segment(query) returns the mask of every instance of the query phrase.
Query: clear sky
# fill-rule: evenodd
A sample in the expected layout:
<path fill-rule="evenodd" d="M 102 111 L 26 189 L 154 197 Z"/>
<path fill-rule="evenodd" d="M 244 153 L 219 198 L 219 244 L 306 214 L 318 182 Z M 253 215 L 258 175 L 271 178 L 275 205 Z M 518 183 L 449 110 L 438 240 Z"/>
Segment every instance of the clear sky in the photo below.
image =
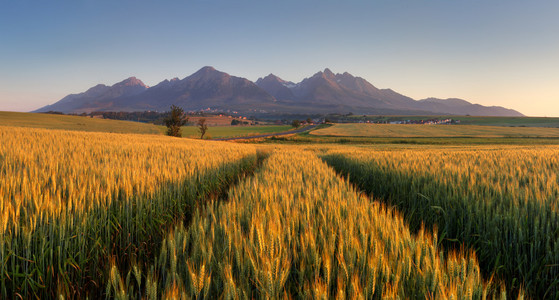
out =
<path fill-rule="evenodd" d="M 559 116 L 559 1 L 523 1 L 485 0 L 459 1 L 437 0 L 429 1 L 407 0 L 360 1 L 352 0 L 248 1 L 244 0 L 164 1 L 92 0 L 50 1 L 8 0 L 0 4 L 0 110 L 29 111 L 57 101 L 68 94 L 82 92 L 99 83 L 111 85 L 131 76 L 136 76 L 150 86 L 174 77 L 183 78 L 208 65 L 225 72 L 252 80 L 273 73 L 286 80 L 298 81 L 328 67 L 335 73 L 347 72 L 364 78 L 379 88 L 389 88 L 415 99 L 430 97 L 446 98 L 454 97 L 485 105 L 501 105 L 532 116 Z"/>

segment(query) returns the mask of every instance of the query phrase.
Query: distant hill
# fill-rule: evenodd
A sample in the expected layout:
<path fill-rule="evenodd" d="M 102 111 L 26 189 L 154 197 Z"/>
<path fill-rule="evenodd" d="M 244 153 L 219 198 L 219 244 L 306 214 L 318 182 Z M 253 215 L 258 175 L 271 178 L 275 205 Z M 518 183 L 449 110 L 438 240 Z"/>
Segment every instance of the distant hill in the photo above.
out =
<path fill-rule="evenodd" d="M 210 67 L 205 67 L 183 79 L 165 80 L 152 87 L 148 87 L 134 76 L 112 86 L 98 85 L 83 93 L 69 95 L 54 104 L 40 108 L 34 112 L 58 111 L 65 113 L 76 113 L 98 111 L 167 111 L 172 104 L 177 105 L 188 111 L 195 111 L 207 109 L 221 111 L 235 111 L 241 113 L 261 114 L 278 113 L 298 114 L 335 113 L 420 115 L 437 114 L 445 114 L 487 116 L 524 116 L 517 111 L 497 106 L 489 107 L 471 103 L 460 99 L 439 99 L 431 98 L 418 101 L 389 89 L 378 89 L 364 79 L 347 73 L 335 74 L 327 68 L 297 83 L 284 80 L 272 74 L 259 79 L 255 83 L 243 78 L 233 76 Z"/>
<path fill-rule="evenodd" d="M 0 111 L 0 126 L 7 126 L 52 129 L 78 131 L 100 132 L 121 133 L 150 134 L 161 134 L 165 131 L 164 127 L 146 123 L 129 121 L 102 119 L 86 117 L 52 114 L 9 112 Z"/>

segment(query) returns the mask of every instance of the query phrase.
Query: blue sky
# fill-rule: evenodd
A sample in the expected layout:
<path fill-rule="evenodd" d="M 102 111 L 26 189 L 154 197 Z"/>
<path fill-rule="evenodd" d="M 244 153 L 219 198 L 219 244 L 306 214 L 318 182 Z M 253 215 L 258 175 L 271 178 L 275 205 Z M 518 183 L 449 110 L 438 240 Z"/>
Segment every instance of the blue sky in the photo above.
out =
<path fill-rule="evenodd" d="M 151 86 L 167 78 L 188 76 L 203 66 L 209 65 L 225 72 L 252 80 L 273 73 L 287 80 L 298 81 L 328 67 L 336 73 L 348 72 L 364 78 L 379 88 L 389 88 L 416 99 L 433 96 L 441 98 L 456 97 L 485 105 L 501 105 L 535 116 L 559 116 L 559 1 L 336 1 L 328 0 L 274 1 L 216 0 L 194 1 L 20 1 L 4 1 L 0 7 L 0 110 L 28 111 L 55 102 L 69 93 L 79 93 L 99 83 L 112 84 L 134 75 Z"/>

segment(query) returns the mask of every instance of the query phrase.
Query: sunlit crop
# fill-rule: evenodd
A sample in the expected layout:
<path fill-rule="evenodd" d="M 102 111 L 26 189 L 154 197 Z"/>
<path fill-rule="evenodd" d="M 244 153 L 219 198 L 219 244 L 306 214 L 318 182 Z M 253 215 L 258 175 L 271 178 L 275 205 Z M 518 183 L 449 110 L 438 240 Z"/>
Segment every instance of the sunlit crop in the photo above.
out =
<path fill-rule="evenodd" d="M 277 151 L 268 158 L 259 172 L 230 190 L 228 201 L 212 204 L 196 215 L 188 227 L 179 226 L 169 233 L 161 248 L 155 263 L 143 272 L 148 274 L 143 282 L 135 282 L 134 269 L 120 273 L 115 270 L 106 288 L 111 295 L 134 298 L 143 295 L 150 299 L 160 296 L 178 298 L 236 299 L 241 298 L 366 298 L 393 298 L 479 299 L 490 292 L 499 293 L 500 289 L 483 282 L 475 255 L 469 251 L 455 252 L 446 255 L 437 248 L 437 238 L 422 230 L 413 236 L 398 213 L 357 193 L 312 153 L 293 149 L 289 152 Z"/>
<path fill-rule="evenodd" d="M 510 289 L 524 288 L 537 297 L 559 297 L 559 181 L 559 147 L 494 147 L 459 149 L 441 149 L 422 147 L 399 150 L 346 149 L 336 148 L 322 158 L 331 165 L 367 192 L 390 203 L 403 213 L 412 229 L 416 230 L 424 223 L 437 226 L 439 235 L 448 247 L 456 247 L 464 243 L 475 250 L 485 274 L 490 275 L 494 272 L 496 277 L 505 279 Z"/>
<path fill-rule="evenodd" d="M 555 148 L 510 148 L 442 151 L 426 147 L 387 151 L 319 145 L 285 147 L 238 144 L 143 135 L 77 132 L 0 127 L 0 298 L 96 298 L 141 299 L 181 298 L 360 298 L 475 299 L 505 296 L 505 292 L 522 295 L 524 287 L 536 295 L 556 296 L 557 258 L 557 182 Z M 353 182 L 374 196 L 365 196 L 352 187 Z M 349 177 L 349 181 L 338 175 L 324 160 Z M 378 199 L 395 204 L 390 207 Z"/>
<path fill-rule="evenodd" d="M 176 223 L 189 219 L 199 200 L 225 186 L 242 172 L 254 166 L 257 157 L 254 147 L 153 136 L 76 132 L 0 127 L 0 298 L 17 295 L 27 298 L 32 296 L 43 297 L 61 295 L 84 297 L 83 293 L 98 289 L 103 282 L 109 258 L 119 261 L 151 256 L 152 247 L 159 244 L 164 230 Z"/>

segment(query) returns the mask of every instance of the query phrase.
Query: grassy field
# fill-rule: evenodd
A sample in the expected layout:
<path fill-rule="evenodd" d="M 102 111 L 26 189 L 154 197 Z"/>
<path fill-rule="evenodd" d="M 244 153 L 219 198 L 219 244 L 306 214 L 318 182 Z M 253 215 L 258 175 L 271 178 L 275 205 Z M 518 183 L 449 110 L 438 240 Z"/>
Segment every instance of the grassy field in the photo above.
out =
<path fill-rule="evenodd" d="M 167 127 L 145 123 L 104 119 L 99 119 L 86 117 L 61 115 L 11 112 L 0 112 L 0 126 L 26 127 L 33 128 L 58 129 L 65 130 L 95 132 L 122 133 L 150 134 L 165 134 Z M 214 117 L 212 118 L 207 118 L 209 127 L 206 137 L 216 138 L 246 136 L 282 132 L 291 130 L 293 128 L 288 125 L 265 125 L 243 126 L 230 126 L 231 119 L 224 117 Z M 183 133 L 183 137 L 194 138 L 199 138 L 200 135 L 196 126 L 184 126 L 182 129 Z M 198 118 L 190 118 L 191 123 Z"/>
<path fill-rule="evenodd" d="M 309 135 L 322 136 L 347 137 L 401 138 L 415 138 L 419 137 L 424 138 L 456 137 L 479 138 L 522 138 L 526 137 L 539 138 L 559 138 L 559 128 L 519 127 L 484 126 L 474 125 L 412 125 L 390 124 L 336 124 L 330 127 L 312 131 Z"/>
<path fill-rule="evenodd" d="M 99 119 L 94 118 L 75 116 L 48 114 L 10 112 L 0 112 L 0 126 L 8 126 L 67 130 L 77 131 L 98 132 L 125 133 L 152 134 L 161 134 L 161 129 L 152 124 L 141 123 L 137 122 Z"/>
<path fill-rule="evenodd" d="M 401 121 L 410 120 L 446 119 L 451 118 L 454 120 L 459 120 L 462 125 L 482 125 L 514 127 L 550 127 L 559 128 L 559 118 L 553 117 L 489 117 L 467 116 L 441 116 L 437 115 L 429 116 L 364 116 L 355 115 L 347 118 L 355 122 L 370 120 L 368 121 L 380 122 Z"/>
<path fill-rule="evenodd" d="M 255 125 L 253 126 L 209 126 L 205 138 L 216 138 L 233 137 L 248 136 L 283 132 L 288 131 L 293 129 L 293 127 L 289 125 Z M 193 126 L 183 126 L 182 129 L 182 136 L 192 138 L 199 138 L 200 134 L 197 127 Z"/>

